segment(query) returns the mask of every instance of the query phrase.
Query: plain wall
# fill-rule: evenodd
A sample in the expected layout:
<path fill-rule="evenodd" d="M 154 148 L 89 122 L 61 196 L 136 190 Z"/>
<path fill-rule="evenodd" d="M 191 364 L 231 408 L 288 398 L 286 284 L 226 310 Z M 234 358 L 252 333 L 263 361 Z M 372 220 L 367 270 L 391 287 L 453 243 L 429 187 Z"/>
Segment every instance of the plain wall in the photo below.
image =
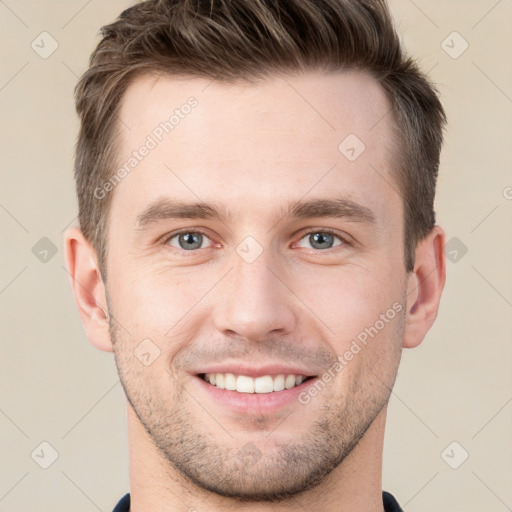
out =
<path fill-rule="evenodd" d="M 0 211 L 2 242 L 0 269 L 1 347 L 0 364 L 0 510 L 15 512 L 31 510 L 109 511 L 128 488 L 128 455 L 124 396 L 111 355 L 94 349 L 87 340 L 75 304 L 64 263 L 62 238 L 65 228 L 76 222 L 77 208 L 73 179 L 73 153 L 78 127 L 72 95 L 78 76 L 86 69 L 90 53 L 99 40 L 98 30 L 132 3 L 127 1 L 36 1 L 8 0 L 0 3 L 0 52 L 1 166 Z M 384 451 L 383 488 L 393 493 L 408 512 L 447 510 L 454 512 L 506 511 L 512 507 L 512 314 L 512 143 L 512 44 L 512 2 L 489 0 L 471 1 L 393 0 L 390 4 L 407 50 L 414 55 L 439 89 L 449 120 L 441 166 L 436 205 L 439 224 L 445 228 L 449 245 L 448 275 L 437 321 L 419 348 L 404 351 L 399 375 L 390 401 Z M 44 59 L 30 46 L 34 40 L 40 53 L 52 49 L 47 31 L 58 44 L 56 51 Z M 51 461 L 51 448 L 40 443 L 48 442 L 59 454 L 48 470 L 38 464 Z M 449 467 L 461 461 L 465 449 L 470 457 L 456 469 Z M 469 46 L 458 58 L 452 58 L 463 49 L 466 41 Z M 39 260 L 45 249 L 48 262 Z"/>

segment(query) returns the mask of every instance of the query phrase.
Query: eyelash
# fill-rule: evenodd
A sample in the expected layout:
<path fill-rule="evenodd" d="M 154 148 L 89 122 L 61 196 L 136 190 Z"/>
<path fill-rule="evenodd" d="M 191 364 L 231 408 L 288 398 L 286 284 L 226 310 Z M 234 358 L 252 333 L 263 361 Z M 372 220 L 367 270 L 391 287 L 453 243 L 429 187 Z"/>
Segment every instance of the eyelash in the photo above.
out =
<path fill-rule="evenodd" d="M 342 243 L 342 244 L 323 250 L 309 249 L 315 252 L 320 253 L 331 251 L 343 246 L 352 246 L 353 244 L 347 237 L 343 237 L 336 231 L 330 228 L 323 228 L 306 231 L 300 233 L 299 241 L 303 239 L 307 235 L 315 233 L 328 233 L 338 238 Z M 180 230 L 164 236 L 160 243 L 174 252 L 186 253 L 188 252 L 192 254 L 196 253 L 199 249 L 188 251 L 168 245 L 170 240 L 181 234 L 192 233 L 202 234 L 208 238 L 211 238 L 206 232 L 200 229 L 187 228 L 187 229 Z"/>

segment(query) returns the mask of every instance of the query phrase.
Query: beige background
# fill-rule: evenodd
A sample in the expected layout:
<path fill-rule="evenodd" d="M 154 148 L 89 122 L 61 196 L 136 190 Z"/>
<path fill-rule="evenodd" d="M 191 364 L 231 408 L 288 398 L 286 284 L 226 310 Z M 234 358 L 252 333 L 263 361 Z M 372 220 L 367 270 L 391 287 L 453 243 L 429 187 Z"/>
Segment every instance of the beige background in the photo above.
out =
<path fill-rule="evenodd" d="M 78 126 L 71 92 L 98 40 L 98 28 L 112 20 L 130 1 L 45 1 L 1 0 L 0 5 L 0 52 L 1 164 L 0 215 L 2 234 L 0 285 L 1 328 L 0 415 L 0 511 L 109 511 L 128 488 L 128 463 L 124 397 L 111 355 L 94 349 L 85 337 L 64 267 L 62 238 L 65 228 L 75 222 L 77 212 L 71 163 Z M 439 87 L 450 120 L 442 161 L 437 202 L 438 221 L 446 229 L 452 254 L 438 320 L 419 349 L 406 350 L 390 404 L 384 454 L 383 488 L 393 492 L 407 512 L 448 511 L 507 511 L 512 507 L 512 324 L 512 174 L 512 89 L 511 42 L 512 0 L 445 1 L 425 0 L 392 0 L 391 6 L 406 46 Z M 51 49 L 49 36 L 37 37 L 45 30 L 58 42 L 58 49 L 45 60 L 30 47 L 45 37 L 45 51 Z M 32 251 L 44 236 L 56 246 L 57 254 L 48 253 L 44 263 Z M 40 442 L 48 442 L 59 454 L 48 470 L 38 464 L 51 462 L 51 449 Z M 457 470 L 449 467 L 461 461 L 464 449 L 470 456 Z M 464 40 L 470 45 L 458 58 L 452 58 L 464 48 Z"/>

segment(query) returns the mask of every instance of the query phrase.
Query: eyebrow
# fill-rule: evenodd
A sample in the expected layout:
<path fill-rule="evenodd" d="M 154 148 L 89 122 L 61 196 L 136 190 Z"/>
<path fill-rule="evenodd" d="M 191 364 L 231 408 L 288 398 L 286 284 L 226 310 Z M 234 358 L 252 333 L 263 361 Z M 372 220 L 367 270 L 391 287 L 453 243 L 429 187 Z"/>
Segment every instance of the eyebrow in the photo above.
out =
<path fill-rule="evenodd" d="M 168 198 L 160 198 L 148 206 L 136 219 L 136 229 L 145 230 L 152 224 L 164 219 L 217 219 L 223 222 L 233 221 L 233 214 L 224 207 L 205 202 L 190 203 Z M 319 217 L 340 218 L 345 218 L 352 221 L 373 224 L 377 222 L 376 214 L 369 208 L 359 204 L 347 198 L 326 198 L 304 201 L 300 200 L 289 203 L 286 208 L 282 210 L 281 218 L 293 218 L 302 219 Z"/>

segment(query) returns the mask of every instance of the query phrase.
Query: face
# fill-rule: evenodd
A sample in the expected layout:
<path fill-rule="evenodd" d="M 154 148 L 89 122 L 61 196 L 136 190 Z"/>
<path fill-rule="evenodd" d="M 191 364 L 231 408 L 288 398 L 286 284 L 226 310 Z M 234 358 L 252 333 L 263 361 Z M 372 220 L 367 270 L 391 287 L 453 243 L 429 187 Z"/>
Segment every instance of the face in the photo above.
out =
<path fill-rule="evenodd" d="M 195 79 L 141 77 L 130 86 L 123 100 L 119 165 L 131 170 L 108 193 L 114 194 L 109 219 L 107 285 L 111 337 L 120 378 L 132 409 L 160 452 L 164 462 L 201 487 L 222 495 L 251 500 L 279 500 L 316 486 L 345 459 L 386 405 L 399 363 L 403 340 L 407 282 L 403 256 L 403 208 L 392 173 L 391 127 L 385 94 L 371 77 L 354 72 L 325 75 L 312 72 L 301 76 L 274 78 L 256 85 L 227 85 Z M 215 374 L 216 386 L 203 380 L 203 374 Z M 309 377 L 297 386 L 298 379 L 286 375 Z"/>

